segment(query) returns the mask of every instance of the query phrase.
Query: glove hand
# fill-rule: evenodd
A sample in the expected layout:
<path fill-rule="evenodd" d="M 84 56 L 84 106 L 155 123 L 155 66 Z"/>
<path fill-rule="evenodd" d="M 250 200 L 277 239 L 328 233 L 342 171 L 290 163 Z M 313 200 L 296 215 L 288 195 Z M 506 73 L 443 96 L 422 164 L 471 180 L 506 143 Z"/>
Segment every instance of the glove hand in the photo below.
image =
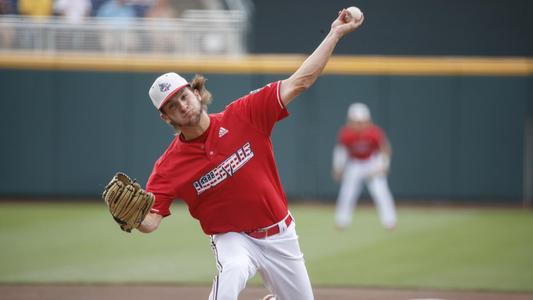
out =
<path fill-rule="evenodd" d="M 155 200 L 154 194 L 145 192 L 137 182 L 131 180 L 126 174 L 120 172 L 115 174 L 104 190 L 102 197 L 108 207 L 113 218 L 119 225 L 122 230 L 128 232 L 140 225 L 150 210 Z"/>

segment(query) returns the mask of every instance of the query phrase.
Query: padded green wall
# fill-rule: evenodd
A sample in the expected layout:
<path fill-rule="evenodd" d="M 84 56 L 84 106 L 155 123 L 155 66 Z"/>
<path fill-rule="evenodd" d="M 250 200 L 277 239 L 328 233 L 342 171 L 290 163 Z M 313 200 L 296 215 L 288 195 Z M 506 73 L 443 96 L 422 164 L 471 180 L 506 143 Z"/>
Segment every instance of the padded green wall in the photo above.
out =
<path fill-rule="evenodd" d="M 347 108 L 352 101 L 365 101 L 370 107 L 375 121 L 385 129 L 393 147 L 394 155 L 389 180 L 393 192 L 398 199 L 504 200 L 520 202 L 522 195 L 524 121 L 532 109 L 531 77 L 367 76 L 323 75 L 312 88 L 289 106 L 290 116 L 276 127 L 273 138 L 279 170 L 288 196 L 333 200 L 339 187 L 330 180 L 330 162 L 337 131 L 344 121 Z M 171 129 L 160 120 L 147 95 L 147 89 L 158 74 L 148 73 L 0 70 L 0 88 L 2 92 L 0 107 L 1 167 L 0 196 L 97 196 L 113 172 L 121 170 L 145 183 L 155 161 L 173 137 Z M 220 111 L 232 100 L 271 81 L 281 79 L 286 75 L 206 74 L 208 86 L 215 96 L 210 112 Z"/>

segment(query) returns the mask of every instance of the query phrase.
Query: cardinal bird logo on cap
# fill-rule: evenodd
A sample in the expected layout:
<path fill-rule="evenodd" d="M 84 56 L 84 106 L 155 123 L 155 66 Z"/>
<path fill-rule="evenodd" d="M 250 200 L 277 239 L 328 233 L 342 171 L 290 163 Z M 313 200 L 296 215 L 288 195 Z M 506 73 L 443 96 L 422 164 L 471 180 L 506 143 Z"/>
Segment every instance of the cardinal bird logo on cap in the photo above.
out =
<path fill-rule="evenodd" d="M 163 82 L 165 83 L 160 83 L 159 86 L 161 92 L 166 92 L 170 89 L 171 85 L 169 83 Z"/>

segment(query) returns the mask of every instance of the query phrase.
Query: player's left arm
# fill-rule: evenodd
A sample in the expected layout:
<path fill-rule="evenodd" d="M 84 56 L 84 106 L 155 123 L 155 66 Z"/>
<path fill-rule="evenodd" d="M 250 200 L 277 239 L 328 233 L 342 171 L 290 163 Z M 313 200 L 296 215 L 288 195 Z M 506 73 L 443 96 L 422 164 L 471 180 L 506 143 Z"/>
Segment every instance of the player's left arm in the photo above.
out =
<path fill-rule="evenodd" d="M 155 231 L 159 226 L 161 222 L 163 217 L 161 215 L 154 213 L 148 213 L 147 215 L 140 225 L 137 229 L 141 232 L 145 233 L 149 233 Z"/>
<path fill-rule="evenodd" d="M 318 47 L 314 51 L 290 77 L 282 81 L 280 90 L 280 94 L 283 104 L 287 105 L 295 98 L 310 87 L 316 80 L 322 72 L 332 54 L 334 49 L 341 38 L 347 34 L 353 31 L 363 23 L 364 17 L 357 21 L 353 20 L 348 22 L 345 21 L 345 17 L 348 12 L 344 8 L 331 25 L 331 28 L 328 34 Z"/>
<path fill-rule="evenodd" d="M 379 150 L 382 155 L 385 155 L 391 157 L 392 155 L 392 148 L 388 139 L 385 135 L 381 144 Z"/>
<path fill-rule="evenodd" d="M 392 153 L 392 149 L 390 143 L 388 139 L 385 135 L 383 135 L 379 150 L 381 162 L 381 167 L 380 165 L 381 172 L 387 173 L 389 171 Z"/>

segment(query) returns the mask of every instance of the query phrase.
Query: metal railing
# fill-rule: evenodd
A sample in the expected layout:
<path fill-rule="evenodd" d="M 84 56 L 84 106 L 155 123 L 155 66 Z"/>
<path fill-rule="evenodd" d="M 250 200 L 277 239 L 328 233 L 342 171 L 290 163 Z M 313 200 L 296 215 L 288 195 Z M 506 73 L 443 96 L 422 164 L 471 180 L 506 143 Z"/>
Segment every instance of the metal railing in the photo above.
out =
<path fill-rule="evenodd" d="M 35 19 L 26 17 L 4 16 L 0 17 L 0 52 L 35 52 L 43 54 L 58 55 L 64 53 L 95 53 L 107 55 L 138 54 L 195 55 L 239 55 L 247 52 L 247 15 L 241 11 L 231 10 L 188 10 L 178 19 L 128 19 L 88 18 L 82 23 L 71 23 L 62 18 Z"/>

